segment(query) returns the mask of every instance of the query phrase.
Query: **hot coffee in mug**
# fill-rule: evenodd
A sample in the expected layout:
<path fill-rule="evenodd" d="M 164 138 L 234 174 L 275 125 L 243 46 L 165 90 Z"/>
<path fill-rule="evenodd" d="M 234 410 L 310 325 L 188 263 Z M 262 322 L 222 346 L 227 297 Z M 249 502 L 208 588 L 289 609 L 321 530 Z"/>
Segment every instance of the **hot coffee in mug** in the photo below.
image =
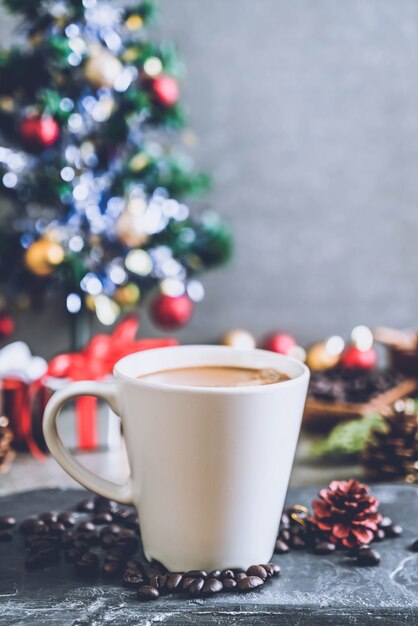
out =
<path fill-rule="evenodd" d="M 49 448 L 66 471 L 87 488 L 103 496 L 137 506 L 144 551 L 147 558 L 159 561 L 170 571 L 209 570 L 231 568 L 247 569 L 251 564 L 268 562 L 273 551 L 299 431 L 309 377 L 306 366 L 286 356 L 261 350 L 243 350 L 220 346 L 182 346 L 154 349 L 127 356 L 116 363 L 113 382 L 77 382 L 54 394 L 47 406 L 44 419 L 44 433 Z M 64 402 L 81 395 L 91 395 L 105 399 L 122 420 L 131 474 L 125 485 L 117 485 L 94 475 L 76 461 L 60 441 L 56 428 L 56 416 Z"/>

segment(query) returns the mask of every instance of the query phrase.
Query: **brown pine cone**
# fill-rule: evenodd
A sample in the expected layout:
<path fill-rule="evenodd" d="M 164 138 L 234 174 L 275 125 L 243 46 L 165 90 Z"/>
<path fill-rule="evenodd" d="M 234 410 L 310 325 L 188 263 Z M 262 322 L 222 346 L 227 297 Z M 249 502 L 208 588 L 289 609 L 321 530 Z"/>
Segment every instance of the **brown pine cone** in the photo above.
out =
<path fill-rule="evenodd" d="M 405 479 L 409 482 L 413 482 L 418 479 L 418 415 L 415 408 L 415 402 L 411 400 L 396 402 L 394 409 L 394 413 L 384 418 L 383 429 L 375 429 L 369 442 L 364 449 L 362 456 L 362 463 L 368 475 L 372 478 L 378 480 L 388 480 Z"/>
<path fill-rule="evenodd" d="M 378 511 L 378 500 L 370 494 L 367 486 L 354 480 L 348 481 L 332 481 L 327 489 L 322 489 L 319 493 L 319 498 L 314 500 L 312 504 L 314 513 L 312 523 L 325 534 L 330 542 L 349 548 L 357 547 L 371 542 L 381 520 L 381 515 Z"/>

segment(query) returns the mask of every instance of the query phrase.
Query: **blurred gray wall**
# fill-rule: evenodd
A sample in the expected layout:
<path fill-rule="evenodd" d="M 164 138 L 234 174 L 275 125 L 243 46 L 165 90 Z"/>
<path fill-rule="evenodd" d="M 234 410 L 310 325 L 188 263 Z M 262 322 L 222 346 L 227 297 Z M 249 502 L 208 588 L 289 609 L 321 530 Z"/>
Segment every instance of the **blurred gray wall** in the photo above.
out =
<path fill-rule="evenodd" d="M 184 91 L 193 127 L 201 139 L 195 151 L 198 165 L 213 172 L 215 185 L 210 202 L 231 222 L 236 237 L 236 256 L 230 266 L 205 277 L 207 297 L 199 307 L 192 324 L 178 335 L 185 342 L 213 340 L 227 327 L 245 326 L 260 336 L 268 329 L 283 328 L 294 332 L 303 343 L 335 332 L 346 333 L 357 323 L 417 326 L 418 212 L 418 3 L 414 0 L 210 0 L 162 0 L 161 31 L 177 42 L 182 50 L 188 72 Z M 65 327 L 41 317 L 20 322 L 20 335 L 27 337 L 34 348 L 48 354 L 67 346 Z M 144 316 L 144 333 L 154 333 Z M 2 19 L 1 31 L 8 32 L 8 24 Z"/>

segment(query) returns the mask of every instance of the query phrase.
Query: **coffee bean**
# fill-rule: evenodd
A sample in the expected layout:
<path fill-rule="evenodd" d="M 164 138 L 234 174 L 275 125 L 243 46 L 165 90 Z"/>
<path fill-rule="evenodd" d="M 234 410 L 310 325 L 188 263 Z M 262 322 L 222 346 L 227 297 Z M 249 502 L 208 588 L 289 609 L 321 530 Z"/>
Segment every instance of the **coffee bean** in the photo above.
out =
<path fill-rule="evenodd" d="M 289 548 L 287 544 L 283 540 L 279 539 L 277 539 L 275 545 L 275 553 L 280 554 L 284 554 L 288 552 L 289 552 Z"/>
<path fill-rule="evenodd" d="M 79 550 L 76 548 L 71 547 L 64 551 L 64 557 L 67 562 L 73 563 L 79 560 L 81 557 L 83 553 Z"/>
<path fill-rule="evenodd" d="M 275 576 L 280 574 L 281 570 L 280 566 L 278 564 L 269 562 L 271 563 L 264 564 L 263 566 L 269 575 L 270 576 Z"/>
<path fill-rule="evenodd" d="M 201 590 L 201 596 L 210 596 L 218 593 L 223 590 L 223 585 L 221 581 L 215 578 L 210 578 L 205 580 L 204 584 Z"/>
<path fill-rule="evenodd" d="M 221 572 L 221 579 L 230 578 L 228 579 L 233 579 L 235 575 L 233 571 L 229 569 L 226 569 Z"/>
<path fill-rule="evenodd" d="M 101 529 L 100 534 L 103 535 L 101 536 L 110 534 L 115 536 L 120 534 L 121 530 L 122 530 L 120 525 L 116 524 L 108 524 Z"/>
<path fill-rule="evenodd" d="M 234 576 L 235 580 L 238 582 L 247 577 L 246 573 L 244 572 L 236 572 Z"/>
<path fill-rule="evenodd" d="M 0 533 L 0 541 L 1 543 L 8 542 L 12 541 L 13 537 L 12 533 L 6 530 L 1 530 Z"/>
<path fill-rule="evenodd" d="M 65 528 L 64 524 L 63 524 L 59 522 L 56 522 L 49 524 L 48 531 L 50 535 L 58 537 L 62 537 L 64 534 L 66 529 Z"/>
<path fill-rule="evenodd" d="M 107 512 L 100 512 L 102 513 L 98 513 L 92 518 L 93 523 L 98 525 L 107 524 L 111 523 L 113 521 L 113 517 L 111 513 Z"/>
<path fill-rule="evenodd" d="M 132 511 L 131 510 L 122 508 L 123 509 L 117 509 L 113 514 L 113 519 L 118 522 L 122 522 L 126 520 L 132 513 Z"/>
<path fill-rule="evenodd" d="M 126 567 L 132 569 L 137 569 L 140 571 L 142 571 L 142 564 L 140 560 L 138 559 L 131 559 L 126 563 Z"/>
<path fill-rule="evenodd" d="M 59 552 L 53 547 L 42 551 L 31 553 L 26 557 L 25 564 L 28 569 L 38 569 L 50 564 L 57 562 L 59 559 Z"/>
<path fill-rule="evenodd" d="M 87 543 L 87 542 L 81 540 L 77 540 L 73 542 L 72 547 L 78 550 L 83 554 L 89 550 L 89 546 Z"/>
<path fill-rule="evenodd" d="M 23 521 L 19 526 L 19 530 L 21 533 L 26 535 L 31 534 L 41 534 L 47 532 L 47 527 L 45 523 L 41 520 L 37 520 L 36 518 L 30 518 Z"/>
<path fill-rule="evenodd" d="M 101 496 L 96 496 L 94 499 L 94 509 L 96 513 L 107 512 L 115 512 L 118 508 L 118 504 L 115 502 Z"/>
<path fill-rule="evenodd" d="M 5 515 L 6 516 L 0 516 L 0 530 L 6 530 L 12 528 L 16 525 L 16 520 L 14 517 Z"/>
<path fill-rule="evenodd" d="M 110 562 L 105 562 L 102 570 L 104 575 L 109 576 L 113 576 L 117 574 L 121 571 L 122 566 L 120 562 L 114 561 Z"/>
<path fill-rule="evenodd" d="M 357 557 L 356 561 L 358 565 L 363 566 L 375 566 L 379 565 L 381 559 L 380 555 L 376 550 L 369 548 L 364 548 L 359 551 Z"/>
<path fill-rule="evenodd" d="M 380 528 L 380 529 L 377 530 L 374 535 L 374 540 L 377 541 L 381 541 L 385 539 L 386 537 L 386 535 L 385 530 L 384 530 Z"/>
<path fill-rule="evenodd" d="M 141 572 L 132 570 L 130 569 L 126 569 L 123 574 L 122 579 L 123 584 L 128 587 L 132 588 L 136 588 L 144 582 L 144 578 Z"/>
<path fill-rule="evenodd" d="M 71 545 L 77 539 L 77 535 L 75 531 L 71 530 L 66 530 L 61 539 L 61 540 L 63 547 L 67 547 Z"/>
<path fill-rule="evenodd" d="M 198 595 L 202 589 L 204 585 L 205 581 L 205 579 L 201 577 L 197 577 L 199 578 L 194 578 L 194 580 L 192 584 L 188 587 L 187 591 L 192 595 Z"/>
<path fill-rule="evenodd" d="M 263 580 L 264 581 L 267 579 L 268 575 L 266 569 L 261 565 L 253 565 L 248 568 L 247 572 L 246 572 L 248 576 L 257 576 Z"/>
<path fill-rule="evenodd" d="M 385 529 L 390 526 L 392 526 L 393 523 L 391 518 L 387 516 L 384 516 L 381 520 L 379 527 Z"/>
<path fill-rule="evenodd" d="M 38 554 L 43 557 L 46 563 L 51 563 L 55 562 L 59 560 L 59 550 L 58 546 L 54 545 L 50 545 L 48 546 L 38 550 L 37 553 Z"/>
<path fill-rule="evenodd" d="M 55 537 L 40 537 L 34 534 L 31 541 L 26 540 L 25 543 L 26 547 L 33 552 L 38 552 L 45 549 L 57 544 L 51 541 L 51 539 L 55 539 Z"/>
<path fill-rule="evenodd" d="M 38 519 L 44 522 L 49 525 L 49 524 L 57 522 L 57 514 L 52 512 L 45 512 L 38 515 Z"/>
<path fill-rule="evenodd" d="M 183 579 L 183 575 L 179 573 L 175 573 L 168 575 L 166 586 L 167 591 L 171 592 L 175 592 L 180 590 Z"/>
<path fill-rule="evenodd" d="M 116 534 L 118 540 L 132 540 L 137 541 L 137 538 L 135 532 L 131 529 L 121 528 Z"/>
<path fill-rule="evenodd" d="M 92 547 L 97 546 L 101 543 L 101 537 L 98 531 L 90 531 L 92 532 L 80 533 L 79 532 L 79 536 L 81 540 L 86 542 L 90 546 Z"/>
<path fill-rule="evenodd" d="M 114 562 L 121 562 L 125 561 L 125 552 L 122 550 L 118 548 L 113 548 L 107 552 L 105 556 L 105 560 L 109 562 L 113 561 Z"/>
<path fill-rule="evenodd" d="M 191 585 L 196 580 L 194 579 L 196 578 L 184 576 L 182 582 L 182 590 L 184 591 L 188 591 Z"/>
<path fill-rule="evenodd" d="M 202 570 L 191 570 L 183 574 L 187 577 L 202 578 L 207 578 L 207 572 Z"/>
<path fill-rule="evenodd" d="M 148 576 L 148 584 L 160 590 L 160 591 L 163 590 L 166 584 L 167 580 L 167 576 L 163 574 L 159 573 L 155 574 L 152 574 Z"/>
<path fill-rule="evenodd" d="M 223 586 L 226 591 L 232 591 L 236 589 L 237 587 L 237 581 L 231 578 L 223 578 L 222 581 Z"/>
<path fill-rule="evenodd" d="M 417 552 L 418 552 L 418 539 L 416 539 L 412 544 L 410 548 L 412 551 Z"/>
<path fill-rule="evenodd" d="M 57 517 L 57 521 L 64 525 L 66 529 L 74 527 L 76 523 L 76 519 L 71 513 L 67 512 L 60 512 Z"/>
<path fill-rule="evenodd" d="M 97 571 L 99 563 L 97 555 L 92 552 L 86 552 L 81 556 L 79 560 L 75 562 L 75 568 L 77 573 L 89 575 L 93 574 Z"/>
<path fill-rule="evenodd" d="M 157 588 L 153 587 L 150 585 L 143 585 L 138 588 L 137 593 L 138 599 L 142 601 L 150 601 L 155 600 L 159 598 L 160 594 Z"/>
<path fill-rule="evenodd" d="M 290 531 L 286 529 L 282 529 L 279 533 L 279 540 L 280 538 L 283 542 L 287 543 L 290 541 L 291 537 Z"/>
<path fill-rule="evenodd" d="M 403 532 L 403 528 L 398 524 L 393 524 L 385 528 L 385 531 L 386 537 L 391 538 L 395 538 L 400 536 Z"/>
<path fill-rule="evenodd" d="M 116 542 L 116 538 L 114 535 L 110 534 L 106 534 L 101 537 L 101 539 L 102 545 L 107 548 L 114 546 L 115 546 Z"/>
<path fill-rule="evenodd" d="M 96 530 L 95 526 L 92 522 L 88 521 L 81 521 L 77 526 L 77 532 L 91 532 Z"/>
<path fill-rule="evenodd" d="M 114 545 L 118 548 L 120 548 L 124 550 L 126 554 L 133 554 L 137 549 L 139 544 L 138 539 L 120 539 L 116 536 L 116 542 Z"/>
<path fill-rule="evenodd" d="M 89 512 L 93 511 L 95 506 L 92 498 L 88 498 L 81 501 L 77 504 L 76 509 L 79 512 Z"/>
<path fill-rule="evenodd" d="M 292 547 L 295 549 L 305 549 L 307 546 L 306 542 L 300 536 L 296 535 L 292 537 Z"/>
<path fill-rule="evenodd" d="M 135 530 L 139 527 L 138 526 L 139 522 L 138 517 L 135 513 L 131 513 L 128 517 L 125 518 L 125 525 L 127 528 L 131 528 Z"/>
<path fill-rule="evenodd" d="M 60 541 L 58 538 L 47 535 L 27 535 L 25 539 L 25 547 L 31 549 L 35 546 L 41 542 L 49 545 L 60 543 Z"/>
<path fill-rule="evenodd" d="M 334 552 L 336 548 L 335 544 L 334 544 L 327 542 L 320 542 L 315 545 L 315 546 L 314 550 L 315 554 L 321 555 L 325 555 L 330 554 Z"/>
<path fill-rule="evenodd" d="M 208 578 L 213 578 L 220 579 L 221 577 L 221 571 L 219 570 L 214 570 L 208 574 Z"/>
<path fill-rule="evenodd" d="M 245 577 L 238 581 L 238 588 L 242 591 L 249 591 L 253 589 L 255 589 L 263 585 L 264 581 L 260 577 L 256 576 L 245 576 Z"/>

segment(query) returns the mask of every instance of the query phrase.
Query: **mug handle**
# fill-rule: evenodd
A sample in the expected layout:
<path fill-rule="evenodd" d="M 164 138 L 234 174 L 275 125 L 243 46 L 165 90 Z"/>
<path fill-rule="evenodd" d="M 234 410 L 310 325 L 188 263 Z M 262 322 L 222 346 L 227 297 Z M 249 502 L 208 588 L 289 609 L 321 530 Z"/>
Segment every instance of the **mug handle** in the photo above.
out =
<path fill-rule="evenodd" d="M 64 446 L 58 435 L 56 421 L 59 411 L 66 402 L 77 397 L 86 395 L 97 397 L 106 401 L 114 412 L 120 417 L 119 412 L 115 384 L 110 382 L 83 381 L 71 383 L 63 389 L 55 392 L 50 399 L 45 409 L 43 421 L 43 433 L 49 449 L 58 462 L 69 475 L 86 488 L 100 495 L 124 504 L 133 504 L 133 493 L 131 476 L 123 486 L 116 484 L 97 476 L 88 470 L 75 459 Z"/>

